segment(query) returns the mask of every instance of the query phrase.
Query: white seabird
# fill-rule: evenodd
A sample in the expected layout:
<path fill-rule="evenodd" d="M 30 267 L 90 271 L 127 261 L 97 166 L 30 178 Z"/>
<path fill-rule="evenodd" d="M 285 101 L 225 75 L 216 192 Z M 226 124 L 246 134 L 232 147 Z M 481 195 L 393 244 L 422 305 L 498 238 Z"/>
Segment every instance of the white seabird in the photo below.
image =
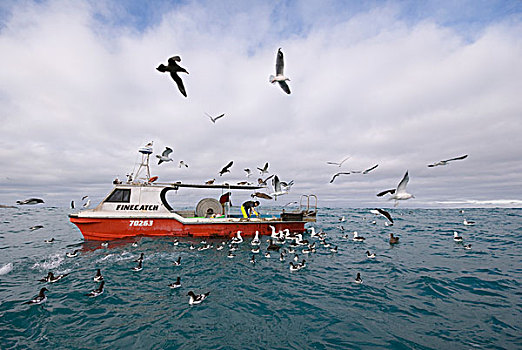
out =
<path fill-rule="evenodd" d="M 207 113 L 205 111 L 205 114 L 209 117 L 211 121 L 215 124 L 216 121 L 221 118 L 224 117 L 225 114 L 222 114 L 215 117 L 213 117 Z"/>
<path fill-rule="evenodd" d="M 448 162 L 453 161 L 466 159 L 468 157 L 467 153 L 466 155 L 461 156 L 444 160 L 439 161 L 428 165 L 428 167 L 432 167 L 441 166 L 447 165 Z"/>
<path fill-rule="evenodd" d="M 169 162 L 174 160 L 171 157 L 170 159 L 170 155 L 173 151 L 171 148 L 167 147 L 164 150 L 161 155 L 156 155 L 156 156 L 159 160 L 158 165 L 162 163 L 163 162 Z"/>
<path fill-rule="evenodd" d="M 289 78 L 284 76 L 284 57 L 280 47 L 277 52 L 276 65 L 276 76 L 270 75 L 269 80 L 273 85 L 276 82 L 278 82 L 281 88 L 288 94 L 291 94 L 290 89 L 286 82 L 291 80 Z"/>
<path fill-rule="evenodd" d="M 346 157 L 340 161 L 338 162 L 327 161 L 326 163 L 332 165 L 338 165 L 336 166 L 341 167 L 344 162 L 350 158 L 352 157 L 350 156 L 348 156 Z"/>
<path fill-rule="evenodd" d="M 407 170 L 406 172 L 396 189 L 391 189 L 383 191 L 377 194 L 377 196 L 381 197 L 388 193 L 392 194 L 391 195 L 388 200 L 395 200 L 395 206 L 397 206 L 399 200 L 406 200 L 412 198 L 416 198 L 411 194 L 406 192 L 406 187 L 408 183 L 409 179 L 409 175 Z"/>

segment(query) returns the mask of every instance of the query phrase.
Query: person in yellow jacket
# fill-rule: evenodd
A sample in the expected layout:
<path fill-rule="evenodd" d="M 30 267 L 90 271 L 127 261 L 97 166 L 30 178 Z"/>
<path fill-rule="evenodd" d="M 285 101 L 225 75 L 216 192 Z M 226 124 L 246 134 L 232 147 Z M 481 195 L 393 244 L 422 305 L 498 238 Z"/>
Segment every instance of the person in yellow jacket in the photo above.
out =
<path fill-rule="evenodd" d="M 259 215 L 254 208 L 260 205 L 260 202 L 258 201 L 246 201 L 248 202 L 244 202 L 241 207 L 241 211 L 243 215 L 244 218 L 250 218 L 252 214 L 259 217 Z"/>

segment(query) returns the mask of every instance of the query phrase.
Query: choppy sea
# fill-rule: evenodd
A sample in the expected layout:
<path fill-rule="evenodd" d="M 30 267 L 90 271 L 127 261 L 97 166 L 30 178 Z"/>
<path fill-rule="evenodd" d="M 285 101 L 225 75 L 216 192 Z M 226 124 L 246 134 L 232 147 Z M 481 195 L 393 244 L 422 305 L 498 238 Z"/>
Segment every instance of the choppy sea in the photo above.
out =
<path fill-rule="evenodd" d="M 109 242 L 108 247 L 101 247 L 100 242 L 85 242 L 77 228 L 68 222 L 68 209 L 48 207 L 21 207 L 17 209 L 0 209 L 0 349 L 111 348 L 161 349 L 508 349 L 522 349 L 522 209 L 465 209 L 463 213 L 456 209 L 390 209 L 396 225 L 386 228 L 384 217 L 373 215 L 366 209 L 321 208 L 314 228 L 326 231 L 328 243 L 339 248 L 336 254 L 317 242 L 317 252 L 310 254 L 297 253 L 308 262 L 303 270 L 290 272 L 289 263 L 295 254 L 288 254 L 284 263 L 276 253 L 267 259 L 263 254 L 267 245 L 264 240 L 255 265 L 250 262 L 252 255 L 249 238 L 242 243 L 234 258 L 227 258 L 228 250 L 215 250 L 222 240 L 209 240 L 215 247 L 206 251 L 190 250 L 190 245 L 200 246 L 200 240 L 181 239 L 177 246 L 174 238 L 155 238 L 139 237 L 132 240 Z M 94 299 L 85 295 L 99 285 L 92 280 L 98 267 L 106 280 L 104 293 Z M 210 292 L 209 297 L 200 304 L 189 306 L 187 293 L 191 290 L 197 293 Z M 44 286 L 48 289 L 46 302 L 39 305 L 24 305 Z M 49 272 L 69 275 L 55 283 L 38 282 Z M 140 253 L 144 253 L 143 269 L 138 272 L 132 270 Z M 388 240 L 390 231 L 400 238 L 400 243 L 392 246 Z M 183 286 L 177 290 L 168 287 L 179 275 Z M 364 242 L 354 242 L 351 237 L 354 230 L 366 238 Z M 453 230 L 464 238 L 464 243 L 453 242 Z M 66 253 L 79 249 L 78 257 L 66 257 Z M 463 226 L 463 219 L 475 221 L 475 226 Z M 376 259 L 367 259 L 366 250 L 376 253 Z M 353 282 L 357 273 L 361 274 L 363 284 Z M 182 258 L 180 267 L 172 266 L 178 257 Z M 36 225 L 44 227 L 33 231 L 28 228 Z M 464 244 L 472 244 L 471 249 L 464 249 Z M 54 243 L 44 243 L 53 237 Z"/>

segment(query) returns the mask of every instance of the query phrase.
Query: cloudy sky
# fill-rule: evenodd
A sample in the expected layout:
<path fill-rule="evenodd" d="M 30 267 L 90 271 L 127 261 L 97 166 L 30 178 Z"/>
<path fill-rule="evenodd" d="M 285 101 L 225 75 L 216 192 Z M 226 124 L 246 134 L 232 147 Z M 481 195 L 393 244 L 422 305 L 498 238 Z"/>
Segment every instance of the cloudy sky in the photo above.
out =
<path fill-rule="evenodd" d="M 172 146 L 175 163 L 155 164 L 151 172 L 163 181 L 203 182 L 211 178 L 232 183 L 246 179 L 242 168 L 254 168 L 270 162 L 270 170 L 284 180 L 295 180 L 295 187 L 280 203 L 299 199 L 301 194 L 315 193 L 323 206 L 388 207 L 394 204 L 374 195 L 379 191 L 395 187 L 407 169 L 410 175 L 409 191 L 417 196 L 400 207 L 522 206 L 522 2 L 518 1 L 222 1 L 5 1 L 0 2 L 0 161 L 3 169 L 0 179 L 0 204 L 12 204 L 19 199 L 42 196 L 49 205 L 67 206 L 70 200 L 86 194 L 99 201 L 110 189 L 112 180 L 134 170 L 139 147 L 153 140 L 155 153 Z M 189 98 L 182 96 L 168 75 L 157 72 L 155 66 L 178 54 L 190 75 L 182 75 Z M 267 81 L 270 74 L 274 74 L 277 48 L 283 49 L 291 96 Z M 380 166 L 368 175 L 339 176 L 333 184 L 328 183 L 336 171 L 362 170 L 375 164 Z M 469 153 L 468 159 L 429 169 L 426 164 Z M 233 159 L 232 172 L 220 178 L 217 171 Z M 325 164 L 351 155 L 341 169 Z M 213 125 L 204 113 L 227 114 Z M 180 159 L 190 164 L 188 170 L 176 167 Z M 246 193 L 237 193 L 236 203 L 248 198 Z M 177 197 L 191 206 L 194 199 Z"/>

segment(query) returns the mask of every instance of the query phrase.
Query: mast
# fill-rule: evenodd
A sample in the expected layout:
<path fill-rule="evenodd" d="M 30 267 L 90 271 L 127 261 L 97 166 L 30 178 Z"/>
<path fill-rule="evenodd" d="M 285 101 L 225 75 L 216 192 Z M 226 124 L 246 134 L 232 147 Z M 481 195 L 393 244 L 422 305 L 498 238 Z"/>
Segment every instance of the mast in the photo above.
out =
<path fill-rule="evenodd" d="M 134 178 L 136 181 L 143 180 L 147 183 L 151 177 L 150 173 L 149 160 L 150 156 L 153 152 L 153 143 L 151 140 L 146 146 L 139 148 L 138 152 L 141 153 L 141 162 L 137 171 Z M 144 172 L 146 176 L 147 177 L 141 177 L 140 179 L 140 175 Z M 132 179 L 129 180 L 132 182 Z"/>

